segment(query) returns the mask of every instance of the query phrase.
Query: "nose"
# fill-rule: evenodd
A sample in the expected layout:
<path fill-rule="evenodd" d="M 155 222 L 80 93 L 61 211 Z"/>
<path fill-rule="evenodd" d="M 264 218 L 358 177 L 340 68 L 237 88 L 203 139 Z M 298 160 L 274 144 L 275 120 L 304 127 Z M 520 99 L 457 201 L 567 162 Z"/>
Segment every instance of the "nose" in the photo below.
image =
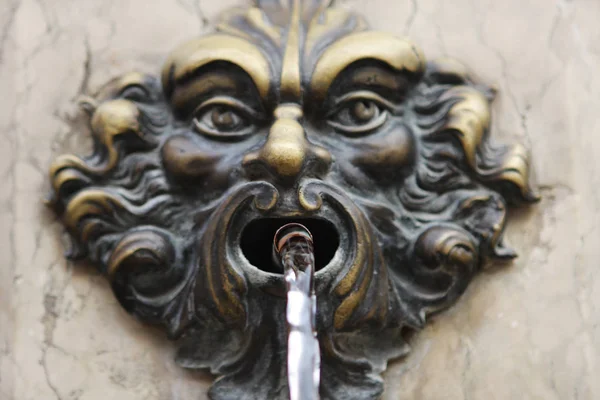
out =
<path fill-rule="evenodd" d="M 303 176 L 321 176 L 328 172 L 331 161 L 331 154 L 324 148 L 313 144 L 308 141 L 303 127 L 300 122 L 303 115 L 301 107 L 295 104 L 284 104 L 277 107 L 274 113 L 275 121 L 271 127 L 266 141 L 261 148 L 246 155 L 243 160 L 243 165 L 248 175 L 254 178 L 264 178 L 270 176 L 283 183 L 293 183 Z"/>

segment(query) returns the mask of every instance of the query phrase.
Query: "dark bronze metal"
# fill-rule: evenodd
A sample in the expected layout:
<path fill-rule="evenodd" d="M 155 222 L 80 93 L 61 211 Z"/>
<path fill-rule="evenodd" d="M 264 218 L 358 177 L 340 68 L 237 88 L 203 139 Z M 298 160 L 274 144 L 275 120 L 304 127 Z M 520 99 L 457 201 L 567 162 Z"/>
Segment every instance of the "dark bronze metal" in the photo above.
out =
<path fill-rule="evenodd" d="M 49 203 L 64 223 L 74 242 L 68 257 L 88 259 L 108 278 L 122 306 L 141 320 L 164 327 L 169 337 L 180 342 L 177 361 L 188 369 L 208 369 L 219 378 L 209 391 L 212 399 L 282 399 L 288 396 L 286 369 L 286 293 L 283 271 L 272 263 L 273 235 L 285 223 L 302 223 L 314 234 L 315 262 L 314 286 L 318 305 L 316 323 L 321 353 L 321 399 L 376 399 L 384 388 L 379 376 L 389 360 L 406 354 L 405 332 L 422 329 L 428 315 L 450 306 L 463 292 L 476 272 L 490 261 L 516 257 L 502 243 L 507 207 L 537 200 L 529 184 L 529 156 L 522 145 L 493 145 L 490 136 L 490 104 L 496 91 L 474 80 L 460 63 L 446 59 L 428 61 L 412 42 L 369 30 L 360 16 L 327 6 L 326 2 L 261 0 L 255 7 L 226 12 L 213 34 L 186 43 L 173 52 L 163 68 L 161 78 L 134 73 L 115 79 L 86 102 L 95 147 L 90 157 L 61 156 L 51 166 L 52 195 Z"/>

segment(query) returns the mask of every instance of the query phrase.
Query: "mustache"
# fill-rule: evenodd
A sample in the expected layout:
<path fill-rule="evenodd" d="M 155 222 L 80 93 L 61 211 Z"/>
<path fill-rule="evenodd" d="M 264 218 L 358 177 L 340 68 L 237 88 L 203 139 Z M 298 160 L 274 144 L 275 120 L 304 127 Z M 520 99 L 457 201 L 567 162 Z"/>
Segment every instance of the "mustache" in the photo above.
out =
<path fill-rule="evenodd" d="M 247 182 L 232 187 L 225 191 L 219 196 L 208 203 L 193 211 L 194 225 L 194 230 L 201 231 L 204 227 L 215 214 L 220 214 L 227 211 L 232 207 L 234 209 L 239 208 L 242 203 L 247 202 L 253 199 L 253 206 L 258 210 L 265 212 L 271 210 L 275 205 L 280 197 L 280 192 L 275 186 L 268 182 L 264 181 Z"/>

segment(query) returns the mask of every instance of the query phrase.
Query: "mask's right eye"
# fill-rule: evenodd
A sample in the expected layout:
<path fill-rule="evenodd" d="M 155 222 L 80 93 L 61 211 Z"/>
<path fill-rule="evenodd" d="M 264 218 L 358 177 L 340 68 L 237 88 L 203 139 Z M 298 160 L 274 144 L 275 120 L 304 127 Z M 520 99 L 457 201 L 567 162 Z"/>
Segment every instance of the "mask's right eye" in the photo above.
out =
<path fill-rule="evenodd" d="M 235 99 L 228 97 L 219 96 L 209 99 L 196 108 L 193 114 L 193 125 L 196 131 L 211 138 L 224 140 L 228 139 L 241 138 L 251 135 L 255 131 L 256 125 L 259 119 L 259 113 Z"/>

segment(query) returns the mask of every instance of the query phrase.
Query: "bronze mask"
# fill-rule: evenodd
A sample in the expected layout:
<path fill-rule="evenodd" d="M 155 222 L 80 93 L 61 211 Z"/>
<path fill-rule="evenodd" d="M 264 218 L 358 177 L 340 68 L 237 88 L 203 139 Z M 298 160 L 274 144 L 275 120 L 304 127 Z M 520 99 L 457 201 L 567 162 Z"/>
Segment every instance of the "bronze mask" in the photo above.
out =
<path fill-rule="evenodd" d="M 489 139 L 490 105 L 495 91 L 474 81 L 464 67 L 451 59 L 428 61 L 412 42 L 369 30 L 360 16 L 327 6 L 326 2 L 265 0 L 248 9 L 234 9 L 224 14 L 214 34 L 187 42 L 173 52 L 163 68 L 161 78 L 132 73 L 112 81 L 84 104 L 90 113 L 95 152 L 89 157 L 61 156 L 52 165 L 50 175 L 53 189 L 50 203 L 63 220 L 74 242 L 69 257 L 89 259 L 109 279 L 122 307 L 145 322 L 161 325 L 180 346 L 177 359 L 185 368 L 208 369 L 219 378 L 209 391 L 212 399 L 279 399 L 287 397 L 285 370 L 285 305 L 283 276 L 271 263 L 272 237 L 276 229 L 287 222 L 302 222 L 313 232 L 317 267 L 315 286 L 318 299 L 317 327 L 322 356 L 321 397 L 325 399 L 375 399 L 384 390 L 380 375 L 389 360 L 406 354 L 405 333 L 423 328 L 427 316 L 452 304 L 484 264 L 516 256 L 502 242 L 507 206 L 536 200 L 528 182 L 529 156 L 521 145 L 494 145 Z"/>

